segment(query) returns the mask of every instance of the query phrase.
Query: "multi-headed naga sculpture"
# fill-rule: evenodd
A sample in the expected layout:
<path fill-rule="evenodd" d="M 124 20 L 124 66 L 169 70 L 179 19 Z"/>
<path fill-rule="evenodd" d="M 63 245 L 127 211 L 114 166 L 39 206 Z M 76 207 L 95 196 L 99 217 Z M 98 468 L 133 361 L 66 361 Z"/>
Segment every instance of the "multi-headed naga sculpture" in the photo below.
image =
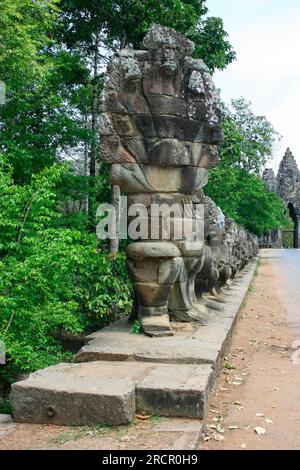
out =
<path fill-rule="evenodd" d="M 158 224 L 172 223 L 168 240 L 162 235 L 161 225 L 156 237 L 148 228 L 152 204 L 167 205 L 192 206 L 204 202 L 202 188 L 207 184 L 208 170 L 218 164 L 217 147 L 223 140 L 219 94 L 213 83 L 207 67 L 202 60 L 192 58 L 194 44 L 182 35 L 169 28 L 153 24 L 143 42 L 145 50 L 126 49 L 119 52 L 110 63 L 105 81 L 102 99 L 100 136 L 101 140 L 101 158 L 110 164 L 111 182 L 120 186 L 122 192 L 128 196 L 129 205 L 142 206 L 147 208 L 139 238 L 129 245 L 126 250 L 128 271 L 134 286 L 135 300 L 135 312 L 141 323 L 144 332 L 151 336 L 171 335 L 170 318 L 179 321 L 202 321 L 206 313 L 204 305 L 197 301 L 194 288 L 196 276 L 203 267 L 205 256 L 204 239 L 193 239 L 184 232 L 181 237 L 175 236 L 177 225 L 182 226 L 190 216 L 192 223 L 196 217 L 192 209 L 189 216 L 170 212 L 167 216 L 157 215 Z"/>

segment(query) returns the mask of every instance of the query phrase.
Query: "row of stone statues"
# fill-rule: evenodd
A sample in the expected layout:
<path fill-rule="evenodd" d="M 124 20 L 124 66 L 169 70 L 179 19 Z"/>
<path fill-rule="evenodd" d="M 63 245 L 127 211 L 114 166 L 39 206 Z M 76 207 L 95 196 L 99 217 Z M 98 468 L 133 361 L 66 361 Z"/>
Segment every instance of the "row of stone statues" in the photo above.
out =
<path fill-rule="evenodd" d="M 219 164 L 218 147 L 223 141 L 219 92 L 215 87 L 206 66 L 202 60 L 192 58 L 194 43 L 172 29 L 153 24 L 143 42 L 145 50 L 126 49 L 119 52 L 109 66 L 103 89 L 100 126 L 101 158 L 110 165 L 111 182 L 120 186 L 122 192 L 128 196 L 129 213 L 128 226 L 134 224 L 134 215 L 139 214 L 140 233 L 126 249 L 128 271 L 134 287 L 134 305 L 132 317 L 140 320 L 144 332 L 151 336 L 164 336 L 173 334 L 170 321 L 185 322 L 205 322 L 213 309 L 221 308 L 217 301 L 222 289 L 257 252 L 257 240 L 237 226 L 234 221 L 227 220 L 211 199 L 204 196 L 203 189 L 208 180 L 208 170 Z"/>

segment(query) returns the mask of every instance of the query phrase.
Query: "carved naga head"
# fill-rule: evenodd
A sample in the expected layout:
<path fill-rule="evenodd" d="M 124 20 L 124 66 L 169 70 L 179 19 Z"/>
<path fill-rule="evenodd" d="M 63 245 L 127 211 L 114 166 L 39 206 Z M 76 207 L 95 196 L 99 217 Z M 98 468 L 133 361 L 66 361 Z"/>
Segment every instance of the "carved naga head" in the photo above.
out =
<path fill-rule="evenodd" d="M 143 42 L 145 49 L 137 51 L 130 49 L 121 50 L 111 62 L 106 75 L 102 99 L 100 131 L 101 143 L 101 158 L 111 164 L 111 182 L 118 184 L 125 193 L 174 193 L 193 194 L 207 184 L 207 170 L 216 166 L 219 160 L 217 148 L 223 141 L 219 93 L 213 83 L 207 67 L 202 60 L 191 58 L 195 45 L 184 36 L 169 28 L 153 24 Z"/>

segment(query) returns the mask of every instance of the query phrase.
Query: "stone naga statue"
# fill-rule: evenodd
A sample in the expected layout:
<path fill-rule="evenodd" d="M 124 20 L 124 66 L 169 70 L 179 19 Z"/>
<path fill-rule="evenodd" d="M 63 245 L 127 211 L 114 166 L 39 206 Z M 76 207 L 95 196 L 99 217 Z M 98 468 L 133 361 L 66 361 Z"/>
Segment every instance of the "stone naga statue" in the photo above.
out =
<path fill-rule="evenodd" d="M 196 277 L 195 285 L 197 298 L 201 300 L 209 309 L 211 314 L 211 310 L 222 310 L 218 303 L 226 303 L 226 298 L 221 294 L 224 294 L 224 288 L 230 289 L 231 285 L 231 279 L 235 278 L 238 272 L 243 269 L 250 260 L 258 254 L 258 240 L 256 236 L 239 227 L 235 221 L 226 217 L 218 206 L 208 197 L 204 197 L 205 215 L 205 256 L 203 265 Z"/>
<path fill-rule="evenodd" d="M 172 29 L 153 24 L 143 42 L 144 50 L 123 49 L 110 62 L 105 80 L 102 98 L 100 132 L 101 158 L 109 164 L 111 183 L 120 186 L 122 192 L 128 196 L 129 206 L 145 208 L 140 235 L 126 250 L 128 271 L 134 287 L 135 303 L 134 309 L 145 333 L 151 336 L 171 335 L 170 318 L 176 321 L 202 321 L 204 311 L 196 298 L 194 285 L 196 276 L 203 266 L 205 255 L 204 240 L 192 240 L 189 234 L 176 235 L 176 227 L 184 225 L 188 216 L 193 223 L 197 217 L 192 211 L 187 217 L 177 213 L 172 215 L 156 216 L 159 227 L 158 236 L 149 235 L 149 221 L 153 205 L 160 204 L 192 207 L 204 201 L 202 189 L 207 183 L 209 169 L 215 167 L 219 161 L 217 148 L 223 141 L 221 122 L 220 99 L 207 68 L 202 60 L 192 58 L 194 44 L 184 36 Z M 172 224 L 167 240 L 162 234 L 161 225 L 167 222 Z"/>

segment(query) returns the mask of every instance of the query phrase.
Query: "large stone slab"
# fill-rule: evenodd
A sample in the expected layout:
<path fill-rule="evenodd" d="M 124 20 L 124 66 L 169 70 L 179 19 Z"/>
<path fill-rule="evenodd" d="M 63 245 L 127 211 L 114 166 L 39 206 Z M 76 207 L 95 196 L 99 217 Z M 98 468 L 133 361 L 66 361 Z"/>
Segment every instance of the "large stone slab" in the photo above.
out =
<path fill-rule="evenodd" d="M 27 379 L 13 385 L 11 395 L 11 402 L 15 422 L 40 423 L 63 425 L 89 425 L 87 424 L 116 425 L 126 424 L 133 420 L 136 410 L 146 410 L 156 415 L 198 418 L 203 417 L 206 409 L 208 396 L 211 389 L 213 372 L 211 367 L 206 365 L 183 365 L 179 367 L 175 365 L 148 363 L 96 361 L 82 364 L 62 364 L 45 369 L 33 374 Z"/>
<path fill-rule="evenodd" d="M 100 360 L 138 361 L 183 364 L 214 364 L 218 359 L 220 348 L 217 342 L 217 338 L 211 337 L 207 340 L 197 339 L 192 332 L 188 334 L 178 332 L 175 336 L 163 338 L 151 338 L 151 341 L 145 341 L 146 336 L 130 334 L 130 327 L 123 323 L 122 330 L 117 333 L 104 334 L 82 348 L 75 358 L 75 362 L 83 362 Z"/>
<path fill-rule="evenodd" d="M 0 426 L 7 426 L 13 423 L 13 420 L 11 415 L 5 414 L 0 414 Z"/>
<path fill-rule="evenodd" d="M 66 425 L 78 425 L 99 424 L 116 425 L 127 424 L 133 419 L 135 411 L 135 383 L 145 372 L 138 367 L 127 369 L 114 364 L 113 369 L 111 364 L 88 363 L 90 364 L 59 364 L 30 375 L 28 379 L 13 384 L 10 398 L 15 422 L 40 423 Z"/>

